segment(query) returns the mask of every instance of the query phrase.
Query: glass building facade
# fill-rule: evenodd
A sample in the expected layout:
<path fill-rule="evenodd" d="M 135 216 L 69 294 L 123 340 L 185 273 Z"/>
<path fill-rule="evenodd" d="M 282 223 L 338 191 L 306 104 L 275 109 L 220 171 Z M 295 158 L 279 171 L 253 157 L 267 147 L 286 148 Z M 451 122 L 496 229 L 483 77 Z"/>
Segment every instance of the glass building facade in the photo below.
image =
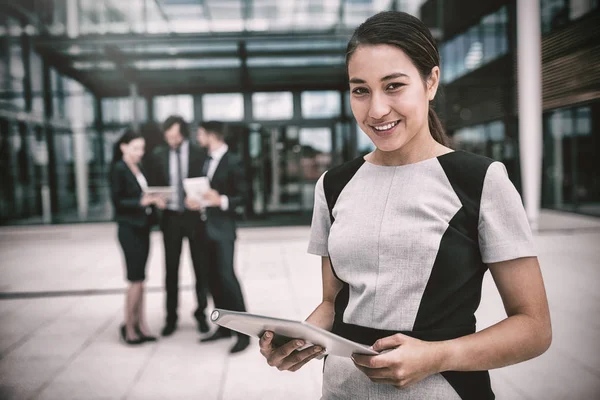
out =
<path fill-rule="evenodd" d="M 113 153 L 113 145 L 127 126 L 145 131 L 148 152 L 162 141 L 159 126 L 169 115 L 177 114 L 193 124 L 203 120 L 222 120 L 231 124 L 230 147 L 243 157 L 251 192 L 246 215 L 249 220 L 285 213 L 310 216 L 314 183 L 326 169 L 368 151 L 373 146 L 354 122 L 349 106 L 343 54 L 348 34 L 367 17 L 381 10 L 400 9 L 416 12 L 419 1 L 399 0 L 329 0 L 320 2 L 259 0 L 248 2 L 153 0 L 110 1 L 106 0 L 36 0 L 3 6 L 0 21 L 0 224 L 63 223 L 86 221 L 109 221 L 112 217 L 107 174 Z"/>
<path fill-rule="evenodd" d="M 600 168 L 594 158 L 600 151 L 600 123 L 598 119 L 600 108 L 597 86 L 600 75 L 597 68 L 600 51 L 598 32 L 596 28 L 600 22 L 598 0 L 540 0 L 542 47 L 543 135 L 542 207 L 600 216 L 600 201 L 599 190 Z M 516 186 L 520 188 L 518 113 L 518 97 L 516 79 L 516 4 L 510 1 L 495 1 L 495 10 L 488 11 L 449 20 L 447 14 L 442 26 L 453 33 L 444 37 L 440 45 L 442 60 L 442 100 L 439 106 L 445 112 L 454 147 L 486 156 L 503 162 Z M 482 10 L 486 8 L 467 1 L 464 9 Z M 461 20 L 476 20 L 466 27 Z M 421 10 L 436 10 L 430 5 Z"/>

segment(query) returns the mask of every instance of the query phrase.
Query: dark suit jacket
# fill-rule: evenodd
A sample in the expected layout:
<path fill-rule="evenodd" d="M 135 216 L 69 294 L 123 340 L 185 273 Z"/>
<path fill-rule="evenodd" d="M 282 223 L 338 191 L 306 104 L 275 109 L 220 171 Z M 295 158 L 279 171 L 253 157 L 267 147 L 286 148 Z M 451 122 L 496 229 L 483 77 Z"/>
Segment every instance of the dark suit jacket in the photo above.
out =
<path fill-rule="evenodd" d="M 149 184 L 152 186 L 170 186 L 170 177 L 169 158 L 170 148 L 166 145 L 161 145 L 156 148 L 145 166 L 148 171 L 149 169 Z M 199 177 L 203 176 L 202 171 L 203 165 L 206 158 L 206 151 L 195 145 L 190 142 L 189 145 L 188 168 L 187 178 Z"/>
<path fill-rule="evenodd" d="M 111 196 L 115 211 L 115 220 L 120 223 L 126 223 L 140 227 L 145 227 L 151 225 L 154 211 L 152 207 L 144 207 L 139 204 L 142 196 L 142 190 L 136 178 L 127 165 L 122 160 L 115 163 L 111 168 L 110 174 Z M 148 179 L 143 170 L 142 173 Z"/>
<path fill-rule="evenodd" d="M 208 207 L 206 210 L 206 231 L 209 238 L 213 240 L 235 240 L 236 236 L 236 209 L 245 205 L 247 193 L 247 185 L 241 159 L 236 155 L 229 151 L 224 154 L 217 167 L 211 181 L 211 187 L 222 195 L 228 196 L 229 206 L 227 211 L 223 211 L 220 207 Z"/>

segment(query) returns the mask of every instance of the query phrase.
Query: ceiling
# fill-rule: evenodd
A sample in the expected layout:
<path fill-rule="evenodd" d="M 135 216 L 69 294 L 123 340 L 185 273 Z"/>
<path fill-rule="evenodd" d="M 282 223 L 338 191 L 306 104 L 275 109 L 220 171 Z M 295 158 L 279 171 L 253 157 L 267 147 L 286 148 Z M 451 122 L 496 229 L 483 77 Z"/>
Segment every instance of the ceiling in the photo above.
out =
<path fill-rule="evenodd" d="M 355 27 L 375 12 L 390 9 L 404 9 L 412 1 L 382 0 L 129 0 L 79 0 L 77 19 L 57 18 L 61 13 L 54 12 L 45 34 L 34 36 L 34 47 L 57 70 L 78 80 L 100 97 L 127 96 L 131 83 L 136 83 L 139 94 L 146 96 L 189 93 L 265 91 L 304 89 L 341 89 L 346 87 L 344 56 L 346 43 Z M 54 0 L 63 6 L 67 4 L 66 0 Z"/>

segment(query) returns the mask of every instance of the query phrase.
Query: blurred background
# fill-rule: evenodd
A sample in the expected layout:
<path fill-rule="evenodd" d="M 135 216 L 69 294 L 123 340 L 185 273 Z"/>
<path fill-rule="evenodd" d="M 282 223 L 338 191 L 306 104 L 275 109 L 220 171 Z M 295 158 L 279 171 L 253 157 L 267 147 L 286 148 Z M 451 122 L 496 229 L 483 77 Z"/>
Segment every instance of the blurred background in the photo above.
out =
<path fill-rule="evenodd" d="M 386 9 L 404 10 L 420 17 L 430 27 L 439 44 L 442 60 L 442 87 L 436 106 L 456 147 L 504 161 L 515 184 L 520 190 L 516 33 L 516 1 L 432 0 L 126 0 L 1 0 L 0 15 L 0 224 L 7 225 L 111 220 L 106 174 L 113 143 L 126 126 L 142 127 L 147 121 L 160 123 L 174 112 L 193 122 L 216 119 L 230 122 L 235 127 L 229 145 L 243 157 L 251 190 L 245 217 L 246 225 L 308 223 L 312 208 L 312 189 L 317 178 L 325 169 L 372 150 L 372 145 L 351 116 L 344 62 L 345 45 L 353 29 L 371 14 Z M 542 36 L 543 167 L 541 179 L 542 207 L 600 216 L 600 164 L 594 156 L 600 153 L 600 44 L 598 0 L 540 0 L 541 21 L 529 21 L 539 25 Z M 149 150 L 163 139 L 159 132 L 147 139 Z"/>
<path fill-rule="evenodd" d="M 144 130 L 148 152 L 164 140 L 158 126 L 171 114 L 180 114 L 194 127 L 198 122 L 217 119 L 231 123 L 230 148 L 242 157 L 250 192 L 239 235 L 235 266 L 251 312 L 303 320 L 321 299 L 319 259 L 306 253 L 315 182 L 325 170 L 374 149 L 351 115 L 344 57 L 346 43 L 354 29 L 368 17 L 382 10 L 403 10 L 419 17 L 429 26 L 441 50 L 442 86 L 434 103 L 455 147 L 503 161 L 514 184 L 524 196 L 532 222 L 552 313 L 554 340 L 551 349 L 536 360 L 490 372 L 494 389 L 500 400 L 590 400 L 600 398 L 599 314 L 600 199 L 600 0 L 0 0 L 0 277 L 0 399 L 257 399 L 305 400 L 319 398 L 322 364 L 314 362 L 293 375 L 267 367 L 253 339 L 252 348 L 235 357 L 228 354 L 228 343 L 200 344 L 191 315 L 194 308 L 192 268 L 185 248 L 181 271 L 181 319 L 178 334 L 132 350 L 118 342 L 125 286 L 107 178 L 113 144 L 127 126 Z M 164 319 L 162 234 L 154 231 L 148 268 L 148 309 L 151 329 L 157 333 Z M 505 317 L 501 300 L 488 273 L 478 317 L 479 330 Z M 520 90 L 518 64 L 540 62 L 541 93 Z M 542 109 L 526 117 L 541 120 L 541 129 L 520 132 L 522 106 L 540 97 Z M 541 47 L 541 60 L 517 50 L 517 35 L 532 24 L 536 34 L 524 39 Z M 517 21 L 517 7 L 526 4 L 540 10 Z"/>

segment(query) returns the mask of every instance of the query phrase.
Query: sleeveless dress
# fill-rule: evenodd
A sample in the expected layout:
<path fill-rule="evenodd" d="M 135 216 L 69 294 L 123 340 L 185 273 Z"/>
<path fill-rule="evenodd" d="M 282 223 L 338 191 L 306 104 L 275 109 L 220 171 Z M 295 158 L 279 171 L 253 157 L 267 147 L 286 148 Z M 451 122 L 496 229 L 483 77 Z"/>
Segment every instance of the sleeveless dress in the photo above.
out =
<path fill-rule="evenodd" d="M 535 255 L 531 232 L 519 194 L 509 179 L 504 165 L 487 158 L 462 151 L 455 151 L 438 157 L 403 166 L 378 166 L 359 158 L 328 171 L 318 180 L 315 191 L 315 200 L 308 253 L 330 257 L 334 274 L 344 285 L 336 299 L 333 333 L 370 346 L 378 339 L 399 332 L 427 341 L 452 339 L 475 332 L 475 312 L 480 303 L 482 280 L 488 264 Z M 391 385 L 373 383 L 347 358 L 327 356 L 324 362 L 322 400 L 348 399 L 413 400 L 495 399 L 487 371 L 465 372 L 449 371 L 433 375 L 406 389 L 398 389 Z"/>

